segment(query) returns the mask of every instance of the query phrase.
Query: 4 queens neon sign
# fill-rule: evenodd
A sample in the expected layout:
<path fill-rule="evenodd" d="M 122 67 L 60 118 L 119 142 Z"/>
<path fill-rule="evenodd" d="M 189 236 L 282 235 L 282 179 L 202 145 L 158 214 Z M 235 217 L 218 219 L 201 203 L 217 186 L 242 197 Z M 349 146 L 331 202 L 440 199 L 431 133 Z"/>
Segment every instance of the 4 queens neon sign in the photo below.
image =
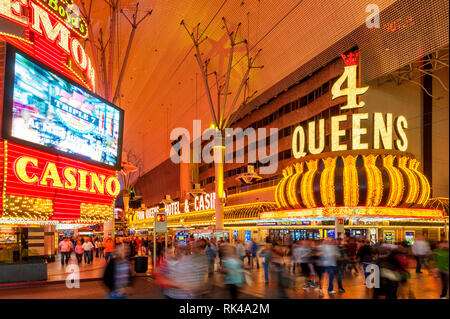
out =
<path fill-rule="evenodd" d="M 4 18 L 28 28 L 35 33 L 46 37 L 49 41 L 54 43 L 72 58 L 81 71 L 85 73 L 92 87 L 95 88 L 95 71 L 91 62 L 78 38 L 79 37 L 85 37 L 84 33 L 80 33 L 73 29 L 68 27 L 65 22 L 61 21 L 58 17 L 55 18 L 56 22 L 51 22 L 50 15 L 51 10 L 47 7 L 56 8 L 55 1 L 46 0 L 47 3 L 45 10 L 42 4 L 38 4 L 41 0 L 0 0 L 0 17 Z M 87 34 L 87 28 L 82 30 Z M 74 32 L 77 36 L 72 36 Z M 54 12 L 52 15 L 57 16 Z"/>
<path fill-rule="evenodd" d="M 48 161 L 39 177 L 35 172 L 26 171 L 28 167 L 38 168 L 38 159 L 33 157 L 25 156 L 20 156 L 14 163 L 13 169 L 16 176 L 22 183 L 29 184 L 36 184 L 39 186 L 50 187 L 76 191 L 85 192 L 101 195 L 108 195 L 114 197 L 120 193 L 120 181 L 114 176 L 107 176 L 86 170 L 68 166 L 62 169 L 60 174 L 56 163 Z"/>

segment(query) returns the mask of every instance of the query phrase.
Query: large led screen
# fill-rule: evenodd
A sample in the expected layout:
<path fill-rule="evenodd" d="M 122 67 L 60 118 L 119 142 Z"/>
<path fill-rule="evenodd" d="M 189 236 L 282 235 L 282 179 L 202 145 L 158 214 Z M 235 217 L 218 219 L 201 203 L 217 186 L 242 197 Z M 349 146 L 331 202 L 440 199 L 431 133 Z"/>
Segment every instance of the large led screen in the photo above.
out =
<path fill-rule="evenodd" d="M 69 154 L 79 156 L 107 166 L 117 167 L 120 156 L 120 148 L 123 111 L 91 94 L 86 90 L 67 81 L 29 60 L 19 53 L 15 51 L 14 80 L 11 119 L 11 137 L 27 142 L 36 144 Z"/>

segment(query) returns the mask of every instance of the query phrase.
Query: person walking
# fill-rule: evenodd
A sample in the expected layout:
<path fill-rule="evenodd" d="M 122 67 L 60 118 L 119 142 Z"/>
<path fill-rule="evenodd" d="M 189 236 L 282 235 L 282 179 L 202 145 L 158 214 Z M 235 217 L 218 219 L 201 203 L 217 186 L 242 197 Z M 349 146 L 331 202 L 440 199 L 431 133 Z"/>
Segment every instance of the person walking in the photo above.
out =
<path fill-rule="evenodd" d="M 96 237 L 94 245 L 96 254 L 95 255 L 96 258 L 99 258 L 100 248 L 101 243 L 99 239 L 97 238 Z"/>
<path fill-rule="evenodd" d="M 283 248 L 279 245 L 275 245 L 273 249 L 272 262 L 273 267 L 277 277 L 277 281 L 278 291 L 279 298 L 283 299 L 287 299 L 289 298 L 286 292 L 286 288 L 289 284 L 286 284 L 286 280 L 287 274 L 285 273 L 284 260 L 284 253 Z"/>
<path fill-rule="evenodd" d="M 243 262 L 246 255 L 246 252 L 243 245 L 242 245 L 241 241 L 237 241 L 236 252 L 237 257 Z"/>
<path fill-rule="evenodd" d="M 349 260 L 348 262 L 348 266 L 351 274 L 354 270 L 356 275 L 358 274 L 358 268 L 356 267 L 357 263 L 357 249 L 358 249 L 357 245 L 356 240 L 354 237 L 350 237 L 345 245 L 346 251 Z"/>
<path fill-rule="evenodd" d="M 328 238 L 324 240 L 323 244 L 319 246 L 320 255 L 321 263 L 324 268 L 325 272 L 327 273 L 329 278 L 328 292 L 331 296 L 337 293 L 334 289 L 334 279 L 337 273 L 337 259 L 339 255 L 339 252 L 335 244 L 331 241 L 332 240 Z M 339 291 L 343 290 L 342 284 L 340 282 Z"/>
<path fill-rule="evenodd" d="M 84 253 L 84 263 L 89 265 L 91 262 L 91 253 L 94 246 L 93 245 L 89 237 L 82 245 L 82 246 Z"/>
<path fill-rule="evenodd" d="M 253 265 L 256 260 L 256 264 L 258 270 L 260 268 L 259 261 L 257 255 L 258 247 L 259 249 L 257 242 L 253 239 L 252 238 L 251 245 L 251 269 L 253 269 Z"/>
<path fill-rule="evenodd" d="M 259 254 L 264 271 L 264 273 L 265 283 L 268 284 L 269 282 L 269 267 L 272 261 L 273 252 L 272 251 L 272 246 L 270 243 L 266 243 L 265 247 Z"/>
<path fill-rule="evenodd" d="M 235 248 L 229 245 L 224 251 L 223 267 L 225 272 L 224 284 L 227 285 L 229 290 L 231 299 L 238 299 L 239 287 L 244 284 L 244 276 L 243 261 L 237 258 Z"/>
<path fill-rule="evenodd" d="M 426 259 L 429 254 L 430 256 L 430 248 L 428 243 L 422 236 L 418 236 L 412 246 L 412 252 L 416 259 L 417 264 L 416 267 L 416 273 L 422 273 L 421 268 L 422 265 L 425 265 L 428 269 L 428 265 L 425 262 Z"/>
<path fill-rule="evenodd" d="M 103 244 L 105 256 L 105 261 L 107 262 L 112 258 L 112 254 L 114 250 L 114 242 L 111 237 L 108 237 L 104 243 Z"/>
<path fill-rule="evenodd" d="M 105 269 L 103 280 L 105 284 L 109 289 L 108 298 L 113 299 L 125 299 L 126 297 L 125 292 L 127 287 L 131 285 L 132 277 L 131 268 L 129 263 L 126 257 L 127 256 L 126 247 L 124 244 L 119 244 L 114 251 L 112 257 L 109 261 Z"/>
<path fill-rule="evenodd" d="M 82 260 L 83 253 L 84 251 L 82 246 L 81 241 L 78 240 L 75 247 L 75 252 L 78 264 L 81 264 Z"/>
<path fill-rule="evenodd" d="M 449 281 L 449 245 L 446 240 L 438 245 L 436 249 L 433 250 L 433 261 L 436 268 L 440 275 L 442 285 L 442 289 L 440 297 L 442 299 L 448 299 L 447 295 L 448 291 Z"/>
<path fill-rule="evenodd" d="M 64 264 L 68 265 L 72 248 L 73 248 L 73 246 L 68 237 L 65 237 L 63 241 L 61 241 L 59 245 L 61 257 L 61 265 L 65 266 L 64 265 Z"/>
<path fill-rule="evenodd" d="M 216 257 L 216 252 L 213 247 L 211 243 L 208 241 L 207 241 L 205 250 L 205 254 L 208 260 L 208 277 L 212 277 L 214 272 L 214 268 Z"/>
<path fill-rule="evenodd" d="M 339 290 L 340 293 L 344 293 L 345 289 L 343 287 L 342 280 L 344 276 L 345 272 L 345 269 L 348 262 L 348 257 L 346 249 L 342 241 L 340 238 L 336 241 L 338 253 L 337 260 L 337 265 L 336 272 Z"/>
<path fill-rule="evenodd" d="M 357 253 L 357 257 L 363 268 L 364 275 L 366 280 L 369 275 L 370 271 L 367 271 L 367 267 L 372 263 L 374 259 L 373 254 L 373 250 L 371 246 L 370 247 L 370 243 L 367 239 L 360 247 Z"/>
<path fill-rule="evenodd" d="M 293 249 L 293 256 L 295 264 L 299 265 L 301 270 L 301 274 L 304 278 L 304 284 L 303 289 L 305 290 L 310 287 L 317 288 L 314 282 L 314 272 L 313 274 L 314 268 L 312 259 L 313 251 L 311 245 L 309 241 L 305 239 L 300 242 L 300 244 L 295 245 Z"/>

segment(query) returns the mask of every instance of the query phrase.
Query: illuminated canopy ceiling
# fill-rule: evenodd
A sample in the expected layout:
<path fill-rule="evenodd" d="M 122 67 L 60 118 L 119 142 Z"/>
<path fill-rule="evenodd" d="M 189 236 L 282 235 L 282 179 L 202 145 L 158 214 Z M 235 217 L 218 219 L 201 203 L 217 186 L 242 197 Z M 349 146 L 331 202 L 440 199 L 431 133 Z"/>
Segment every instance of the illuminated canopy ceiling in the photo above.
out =
<path fill-rule="evenodd" d="M 169 157 L 170 144 L 169 137 L 170 131 L 176 127 L 184 127 L 192 131 L 192 119 L 201 119 L 203 128 L 210 127 L 211 119 L 198 66 L 194 59 L 191 40 L 180 23 L 183 19 L 191 27 L 200 22 L 209 38 L 203 44 L 203 51 L 211 60 L 211 67 L 223 72 L 227 63 L 227 40 L 221 19 L 225 17 L 232 28 L 242 21 L 241 36 L 249 39 L 249 46 L 255 50 L 262 48 L 257 64 L 265 67 L 252 72 L 250 82 L 251 90 L 258 90 L 258 94 L 263 92 L 364 23 L 368 14 L 364 10 L 373 0 L 331 0 L 327 1 L 303 0 L 179 0 L 157 1 L 140 0 L 139 14 L 143 16 L 150 8 L 154 12 L 138 27 L 121 91 L 121 96 L 117 104 L 126 111 L 125 118 L 124 151 L 132 151 L 143 163 L 141 173 L 145 173 Z M 109 12 L 108 5 L 103 1 L 94 0 L 92 18 L 94 22 L 93 32 L 96 40 L 101 26 L 107 37 Z M 119 15 L 118 31 L 119 56 L 114 59 L 122 62 L 131 28 L 123 15 Z M 231 75 L 231 91 L 236 90 L 244 65 L 236 64 Z M 118 4 L 130 17 L 137 1 L 121 0 Z M 390 0 L 381 0 L 376 2 L 381 11 L 396 1 Z M 120 65 L 116 62 L 114 83 L 116 83 Z M 238 50 L 236 58 L 241 58 L 244 52 Z"/>

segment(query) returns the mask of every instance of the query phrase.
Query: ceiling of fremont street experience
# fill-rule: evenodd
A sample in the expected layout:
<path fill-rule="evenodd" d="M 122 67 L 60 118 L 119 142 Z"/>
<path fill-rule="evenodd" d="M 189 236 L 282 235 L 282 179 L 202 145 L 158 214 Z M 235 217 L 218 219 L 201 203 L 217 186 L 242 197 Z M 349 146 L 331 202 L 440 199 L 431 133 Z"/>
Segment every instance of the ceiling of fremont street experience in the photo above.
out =
<path fill-rule="evenodd" d="M 257 96 L 300 67 L 314 57 L 364 23 L 368 15 L 365 9 L 373 0 L 332 0 L 319 2 L 311 0 L 139 0 L 138 20 L 150 10 L 154 11 L 138 26 L 120 92 L 120 96 L 116 104 L 125 110 L 124 151 L 133 153 L 142 163 L 140 175 L 147 172 L 168 158 L 171 146 L 169 138 L 171 129 L 178 127 L 186 128 L 192 133 L 192 119 L 202 120 L 202 129 L 210 127 L 212 120 L 199 67 L 195 59 L 193 44 L 184 27 L 179 23 L 183 20 L 190 29 L 200 23 L 200 29 L 209 37 L 201 46 L 202 53 L 211 59 L 210 70 L 217 70 L 221 77 L 227 68 L 229 47 L 222 18 L 226 19 L 229 29 L 234 30 L 241 22 L 239 38 L 248 40 L 252 55 L 262 48 L 255 65 L 263 65 L 264 69 L 253 69 L 250 74 L 250 91 L 258 90 Z M 124 15 L 119 13 L 114 70 L 114 88 L 120 71 L 121 62 L 124 58 L 131 27 Z M 106 38 L 109 34 L 109 6 L 105 1 L 95 0 L 92 7 L 93 35 L 96 40 L 101 27 Z M 233 69 L 230 76 L 230 91 L 235 92 L 246 69 L 245 48 L 237 46 Z M 137 1 L 119 0 L 119 6 L 129 18 L 134 12 Z M 392 0 L 378 0 L 377 4 L 381 11 L 396 1 Z M 74 4 L 80 4 L 82 0 L 75 0 Z M 211 83 L 216 81 L 211 76 Z"/>

